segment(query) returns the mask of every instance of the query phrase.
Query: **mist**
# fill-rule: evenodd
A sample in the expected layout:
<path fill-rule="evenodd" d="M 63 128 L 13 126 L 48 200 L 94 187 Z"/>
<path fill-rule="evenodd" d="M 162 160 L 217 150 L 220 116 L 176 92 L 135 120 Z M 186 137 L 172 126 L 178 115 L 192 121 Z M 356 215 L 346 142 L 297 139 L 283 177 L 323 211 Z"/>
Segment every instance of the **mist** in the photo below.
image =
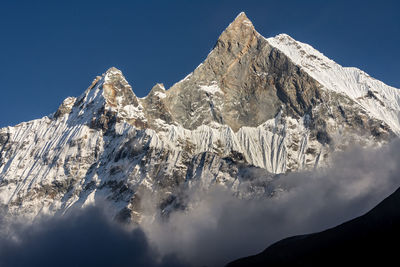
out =
<path fill-rule="evenodd" d="M 246 200 L 235 198 L 230 191 L 217 186 L 210 190 L 206 191 L 196 188 L 189 193 L 191 206 L 188 210 L 175 212 L 171 214 L 168 220 L 155 220 L 151 223 L 144 223 L 142 227 L 150 241 L 156 245 L 162 253 L 175 253 L 187 261 L 200 265 L 215 266 L 221 266 L 234 259 L 260 252 L 272 243 L 289 236 L 320 231 L 361 215 L 369 210 L 397 189 L 400 185 L 400 168 L 398 163 L 400 159 L 400 142 L 396 141 L 377 149 L 363 149 L 359 147 L 355 147 L 345 152 L 335 154 L 330 166 L 320 170 L 283 175 L 272 182 L 271 186 L 282 191 L 273 198 Z"/>
<path fill-rule="evenodd" d="M 281 175 L 269 184 L 278 193 L 268 199 L 240 199 L 234 196 L 231 191 L 218 185 L 207 191 L 194 185 L 187 194 L 188 207 L 186 210 L 174 211 L 167 218 L 155 215 L 149 206 L 139 227 L 123 225 L 109 219 L 103 206 L 91 207 L 73 212 L 61 217 L 43 217 L 28 225 L 21 223 L 5 223 L 0 215 L 1 228 L 0 233 L 0 266 L 178 266 L 222 266 L 235 259 L 262 251 L 271 244 L 285 237 L 323 230 L 363 214 L 397 189 L 400 185 L 400 142 L 397 140 L 379 148 L 364 149 L 357 146 L 344 152 L 335 154 L 329 167 L 313 171 Z"/>

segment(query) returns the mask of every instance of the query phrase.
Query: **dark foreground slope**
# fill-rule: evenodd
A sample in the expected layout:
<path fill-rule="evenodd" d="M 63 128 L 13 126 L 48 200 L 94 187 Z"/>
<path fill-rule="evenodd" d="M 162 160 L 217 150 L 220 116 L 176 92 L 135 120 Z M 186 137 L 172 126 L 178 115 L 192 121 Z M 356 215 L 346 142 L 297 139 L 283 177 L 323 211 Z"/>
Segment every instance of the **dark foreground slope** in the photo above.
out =
<path fill-rule="evenodd" d="M 227 267 L 250 266 L 349 266 L 353 265 L 358 266 L 371 266 L 371 264 L 378 266 L 391 266 L 397 262 L 399 253 L 400 221 L 400 189 L 397 189 L 394 193 L 387 198 L 366 214 L 338 226 L 319 233 L 292 237 L 280 241 L 272 245 L 258 255 L 248 257 L 237 260 L 228 264 Z"/>

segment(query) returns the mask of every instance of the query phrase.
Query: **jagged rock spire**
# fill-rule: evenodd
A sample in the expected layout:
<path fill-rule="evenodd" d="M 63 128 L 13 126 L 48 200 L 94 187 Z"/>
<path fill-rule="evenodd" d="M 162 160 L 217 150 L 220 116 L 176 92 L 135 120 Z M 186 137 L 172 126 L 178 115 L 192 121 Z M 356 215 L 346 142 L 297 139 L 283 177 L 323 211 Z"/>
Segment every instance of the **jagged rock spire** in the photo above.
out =
<path fill-rule="evenodd" d="M 249 20 L 244 12 L 241 12 L 235 19 L 224 31 L 220 36 L 217 42 L 217 46 L 220 45 L 227 45 L 230 47 L 236 43 L 237 45 L 242 44 L 247 44 L 250 39 L 254 39 L 254 35 L 257 33 L 251 21 Z"/>
<path fill-rule="evenodd" d="M 244 12 L 240 12 L 242 13 L 239 13 L 232 23 L 228 26 L 226 30 L 236 29 L 240 27 L 254 28 L 253 24 L 252 23 L 248 18 Z"/>
<path fill-rule="evenodd" d="M 103 88 L 105 97 L 111 106 L 127 105 L 132 104 L 136 107 L 138 106 L 137 98 L 132 89 L 132 88 L 126 80 L 121 71 L 114 67 L 110 67 L 105 74 Z M 123 101 L 120 104 L 117 100 Z"/>
<path fill-rule="evenodd" d="M 109 73 L 118 72 L 122 74 L 122 71 L 113 66 L 109 68 L 106 72 L 106 74 Z"/>

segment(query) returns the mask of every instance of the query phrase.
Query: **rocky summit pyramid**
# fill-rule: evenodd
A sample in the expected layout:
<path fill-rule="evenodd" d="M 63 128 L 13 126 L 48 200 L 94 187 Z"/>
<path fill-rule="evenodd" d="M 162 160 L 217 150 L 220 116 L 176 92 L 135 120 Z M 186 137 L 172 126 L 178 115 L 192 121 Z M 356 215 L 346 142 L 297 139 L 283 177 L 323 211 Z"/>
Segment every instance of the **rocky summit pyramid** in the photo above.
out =
<path fill-rule="evenodd" d="M 173 208 L 181 191 L 197 183 L 205 188 L 220 184 L 243 196 L 269 196 L 268 183 L 277 174 L 310 169 L 328 163 L 331 154 L 351 144 L 374 145 L 383 143 L 400 134 L 400 91 L 374 79 L 359 69 L 342 67 L 311 47 L 283 34 L 267 39 L 258 33 L 244 13 L 240 13 L 221 35 L 209 55 L 192 73 L 166 90 L 162 84 L 156 84 L 145 98 L 138 98 L 121 72 L 115 68 L 111 68 L 97 78 L 81 96 L 66 98 L 55 113 L 39 119 L 0 129 L 0 205 L 11 214 L 18 214 L 33 218 L 39 214 L 63 213 L 73 207 L 81 207 L 105 200 L 114 207 L 112 215 L 125 220 L 139 221 L 143 194 L 150 193 L 156 196 L 159 209 L 164 211 Z"/>

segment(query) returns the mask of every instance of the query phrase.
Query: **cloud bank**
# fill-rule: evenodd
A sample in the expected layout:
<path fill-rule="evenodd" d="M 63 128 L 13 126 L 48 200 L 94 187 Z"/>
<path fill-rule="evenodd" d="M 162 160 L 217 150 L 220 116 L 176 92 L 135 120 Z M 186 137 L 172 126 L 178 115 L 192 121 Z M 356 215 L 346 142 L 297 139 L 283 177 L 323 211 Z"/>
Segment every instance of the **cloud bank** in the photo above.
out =
<path fill-rule="evenodd" d="M 364 149 L 357 147 L 342 153 L 337 154 L 329 168 L 313 172 L 294 173 L 282 176 L 272 182 L 271 187 L 285 190 L 272 199 L 241 200 L 234 197 L 226 190 L 217 187 L 207 192 L 198 190 L 191 193 L 191 200 L 192 206 L 189 211 L 172 213 L 168 221 L 156 220 L 152 223 L 143 224 L 143 228 L 150 241 L 155 243 L 163 253 L 176 253 L 191 262 L 209 266 L 221 266 L 233 259 L 259 252 L 274 242 L 289 236 L 319 231 L 336 225 L 360 215 L 366 212 L 397 189 L 400 185 L 400 142 L 396 141 L 379 149 Z"/>
<path fill-rule="evenodd" d="M 60 218 L 42 219 L 27 227 L 13 226 L 18 238 L 8 236 L 3 234 L 0 238 L 0 266 L 199 266 L 221 266 L 234 259 L 259 252 L 274 242 L 289 236 L 319 231 L 336 225 L 364 213 L 397 189 L 400 185 L 400 142 L 397 140 L 378 149 L 370 149 L 354 148 L 334 156 L 330 167 L 312 172 L 294 173 L 280 176 L 271 182 L 270 186 L 280 193 L 271 198 L 246 200 L 235 198 L 229 190 L 216 186 L 208 192 L 194 187 L 189 193 L 189 210 L 172 212 L 168 218 L 153 216 L 145 217 L 141 226 L 133 229 L 129 229 L 107 219 L 106 215 L 97 208 L 88 208 Z"/>
<path fill-rule="evenodd" d="M 19 225 L 13 225 L 16 235 L 3 235 L 0 239 L 0 266 L 39 266 L 43 267 L 52 266 L 135 266 L 164 267 L 185 266 L 172 255 L 161 256 L 155 249 L 150 246 L 144 233 L 138 228 L 130 230 L 119 224 L 108 219 L 101 208 L 90 207 L 80 211 L 75 211 L 63 217 L 43 218 L 29 226 Z"/>

